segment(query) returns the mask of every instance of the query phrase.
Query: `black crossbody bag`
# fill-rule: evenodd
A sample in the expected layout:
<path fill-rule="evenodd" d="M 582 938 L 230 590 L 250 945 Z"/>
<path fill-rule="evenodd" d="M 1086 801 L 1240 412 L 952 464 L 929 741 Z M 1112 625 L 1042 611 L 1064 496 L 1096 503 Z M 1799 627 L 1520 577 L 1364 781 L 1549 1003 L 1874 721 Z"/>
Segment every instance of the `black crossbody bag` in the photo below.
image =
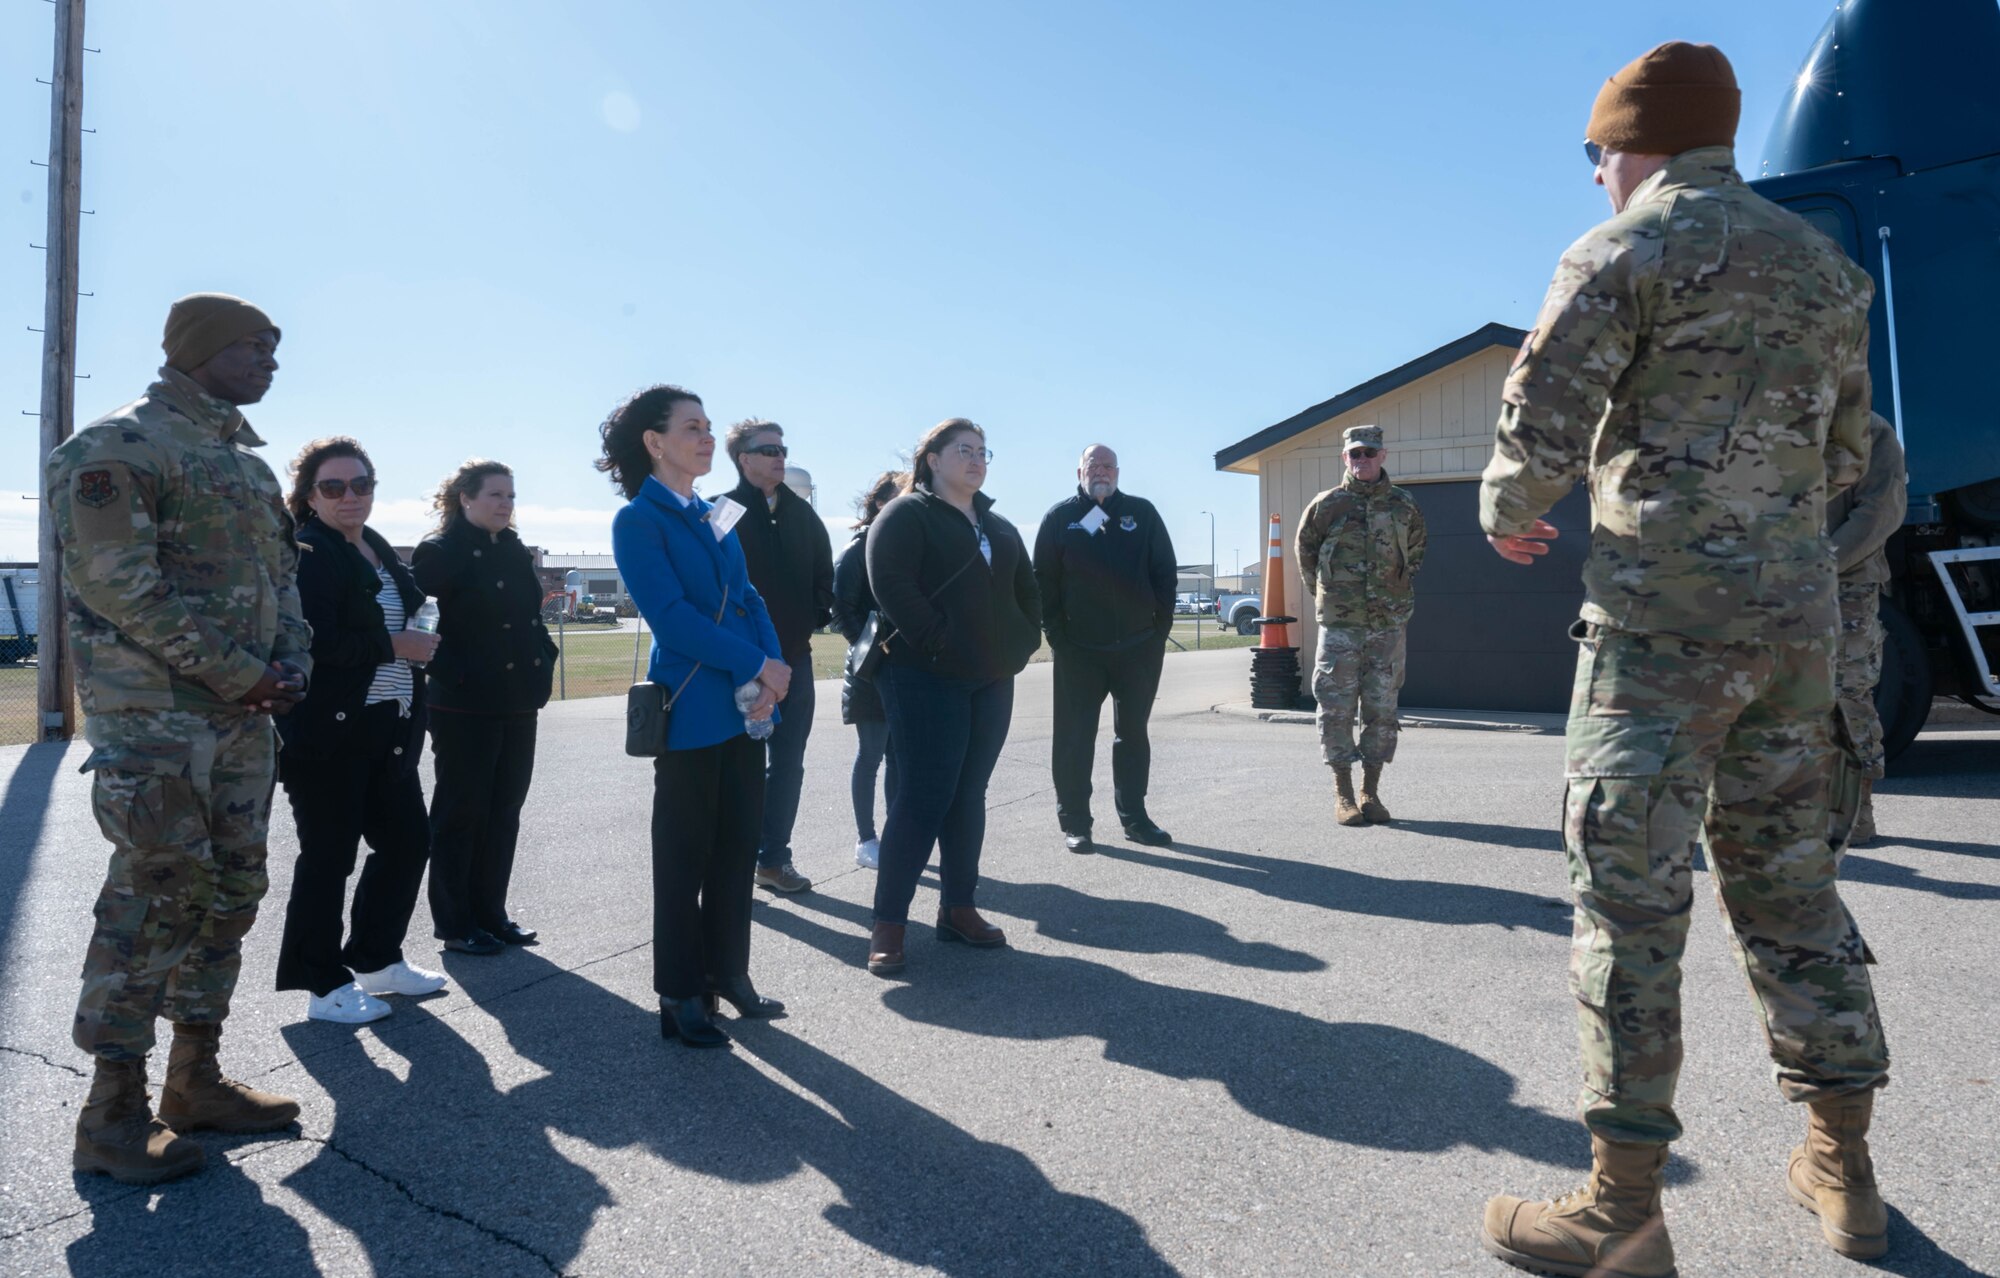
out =
<path fill-rule="evenodd" d="M 879 609 L 870 609 L 856 640 L 849 646 L 844 673 L 857 679 L 872 682 L 885 656 L 887 641 L 897 633 L 895 627 L 885 619 Z M 977 550 L 972 557 L 925 598 L 933 604 L 948 586 L 967 570 L 982 555 Z"/>
<path fill-rule="evenodd" d="M 666 695 L 663 686 L 648 681 L 631 684 L 627 696 L 625 752 L 630 756 L 656 758 L 666 754 L 673 705 L 703 664 L 698 662 L 671 696 Z M 714 621 L 718 624 L 727 605 L 728 592 L 726 587 Z"/>

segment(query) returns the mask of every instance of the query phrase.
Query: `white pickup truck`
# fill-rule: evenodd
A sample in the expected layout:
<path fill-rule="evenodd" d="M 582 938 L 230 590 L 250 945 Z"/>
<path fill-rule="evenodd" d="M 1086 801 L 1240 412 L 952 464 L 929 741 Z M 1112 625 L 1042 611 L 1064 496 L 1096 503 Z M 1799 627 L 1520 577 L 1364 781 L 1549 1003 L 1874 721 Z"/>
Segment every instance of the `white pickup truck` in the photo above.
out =
<path fill-rule="evenodd" d="M 1239 634 L 1249 636 L 1259 634 L 1259 628 L 1253 624 L 1256 618 L 1263 615 L 1260 596 L 1232 593 L 1224 593 L 1219 596 L 1216 602 L 1215 616 L 1220 624 L 1234 628 Z"/>

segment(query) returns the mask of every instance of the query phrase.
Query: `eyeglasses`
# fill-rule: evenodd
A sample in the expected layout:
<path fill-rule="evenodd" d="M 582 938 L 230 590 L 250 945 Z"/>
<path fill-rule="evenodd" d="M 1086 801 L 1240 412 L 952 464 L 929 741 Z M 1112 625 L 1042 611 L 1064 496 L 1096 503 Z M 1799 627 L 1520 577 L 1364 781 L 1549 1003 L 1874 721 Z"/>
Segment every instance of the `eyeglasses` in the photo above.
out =
<path fill-rule="evenodd" d="M 1357 447 L 1347 450 L 1346 456 L 1352 458 L 1374 459 L 1383 451 L 1372 447 Z"/>
<path fill-rule="evenodd" d="M 991 463 L 995 455 L 990 448 L 979 447 L 961 443 L 954 447 L 953 451 L 962 459 L 968 461 L 976 459 Z"/>
<path fill-rule="evenodd" d="M 781 444 L 766 444 L 746 448 L 741 451 L 748 453 L 775 459 L 783 459 L 788 457 L 788 447 Z"/>
<path fill-rule="evenodd" d="M 313 485 L 320 495 L 328 500 L 339 500 L 351 489 L 355 496 L 364 498 L 371 495 L 376 485 L 374 477 L 364 475 L 350 480 L 345 480 L 336 478 L 319 480 Z"/>
<path fill-rule="evenodd" d="M 1603 147 L 1593 141 L 1586 139 L 1583 144 L 1585 154 L 1593 166 L 1601 166 L 1605 156 L 1615 153 L 1608 148 Z"/>

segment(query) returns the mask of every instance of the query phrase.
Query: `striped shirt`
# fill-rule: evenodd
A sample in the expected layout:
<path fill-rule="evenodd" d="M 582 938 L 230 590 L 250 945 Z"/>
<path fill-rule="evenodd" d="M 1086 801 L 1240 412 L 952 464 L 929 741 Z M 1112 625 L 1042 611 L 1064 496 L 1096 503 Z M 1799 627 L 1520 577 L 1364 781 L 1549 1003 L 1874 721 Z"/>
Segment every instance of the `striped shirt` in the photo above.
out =
<path fill-rule="evenodd" d="M 391 700 L 398 701 L 403 717 L 409 717 L 413 695 L 413 674 L 408 660 L 396 659 L 377 666 L 364 703 L 370 705 Z M 386 629 L 392 636 L 405 628 L 406 617 L 398 586 L 385 566 L 376 566 L 375 571 L 380 583 L 377 600 L 383 614 Z"/>

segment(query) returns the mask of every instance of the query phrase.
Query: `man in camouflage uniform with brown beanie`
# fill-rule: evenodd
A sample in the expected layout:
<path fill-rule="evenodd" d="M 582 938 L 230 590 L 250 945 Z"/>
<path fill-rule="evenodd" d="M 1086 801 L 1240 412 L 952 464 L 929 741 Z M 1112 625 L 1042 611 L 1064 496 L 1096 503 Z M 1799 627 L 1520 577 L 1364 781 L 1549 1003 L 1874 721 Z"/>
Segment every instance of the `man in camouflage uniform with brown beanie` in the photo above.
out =
<path fill-rule="evenodd" d="M 1856 483 L 1868 462 L 1867 317 L 1873 282 L 1827 238 L 1742 183 L 1731 150 L 1740 104 L 1732 68 L 1714 47 L 1671 42 L 1622 69 L 1599 93 L 1585 144 L 1616 213 L 1564 253 L 1539 316 L 1505 383 L 1494 454 L 1482 477 L 1481 524 L 1504 559 L 1530 564 L 1556 531 L 1540 518 L 1575 482 L 1588 482 L 1594 510 L 1576 684 L 1567 730 L 1564 835 L 1577 904 L 1571 970 L 1584 1063 L 1581 1109 L 1595 1157 L 1588 1186 L 1550 1202 L 1493 1198 L 1483 1221 L 1487 1249 L 1524 1269 L 1655 1278 L 1676 1272 L 1660 1203 L 1667 1147 L 1683 1130 L 1672 1104 L 1682 1055 L 1678 984 L 1692 898 L 1692 852 L 1704 834 L 1717 894 L 1760 1007 L 1781 1092 L 1809 1107 L 1809 1133 L 1787 1172 L 1793 1197 L 1819 1214 L 1827 1241 L 1850 1257 L 1882 1254 L 1888 1225 L 1865 1143 L 1874 1091 L 1886 1082 L 1888 1059 L 1858 929 L 1838 896 L 1827 818 L 1838 600 L 1834 560 L 1824 533 L 1827 493 Z"/>
<path fill-rule="evenodd" d="M 1313 682 L 1324 761 L 1334 770 L 1337 820 L 1344 825 L 1387 822 L 1392 816 L 1379 798 L 1380 769 L 1394 758 L 1398 735 L 1397 702 L 1405 671 L 1405 631 L 1415 606 L 1413 578 L 1421 566 L 1427 543 L 1426 521 L 1411 494 L 1386 479 L 1382 430 L 1373 424 L 1348 427 L 1343 436 L 1344 473 L 1339 485 L 1318 495 L 1303 514 L 1295 536 L 1295 554 L 1307 587 L 1315 594 L 1320 637 Z M 1364 765 L 1362 792 L 1357 805 L 1351 769 L 1357 760 Z M 1363 727 L 1358 744 L 1353 730 L 1358 705 Z"/>
<path fill-rule="evenodd" d="M 1891 423 L 1878 415 L 1871 416 L 1871 449 L 1866 473 L 1858 485 L 1832 496 L 1828 504 L 1828 529 L 1839 575 L 1840 631 L 1835 680 L 1843 765 L 1858 775 L 1836 784 L 1831 838 L 1838 851 L 1868 843 L 1875 835 L 1871 786 L 1886 773 L 1884 729 L 1873 698 L 1883 670 L 1884 631 L 1880 619 L 1881 597 L 1892 580 L 1885 545 L 1902 524 L 1907 512 L 1906 458 Z"/>
<path fill-rule="evenodd" d="M 174 303 L 165 328 L 166 365 L 144 396 L 85 427 L 49 455 L 45 488 L 62 553 L 65 614 L 86 723 L 95 816 L 113 849 L 86 958 L 73 1038 L 96 1062 L 95 1080 L 78 1121 L 74 1167 L 146 1184 L 195 1171 L 205 1161 L 200 1147 L 177 1132 L 203 1128 L 249 1133 L 286 1126 L 299 1113 L 297 1104 L 222 1077 L 217 1061 L 219 1034 L 239 972 L 242 945 L 267 886 L 264 855 L 276 759 L 269 713 L 285 711 L 303 695 L 310 641 L 295 584 L 297 553 L 280 488 L 270 468 L 248 449 L 262 444 L 238 408 L 260 400 L 272 381 L 279 330 L 262 311 L 232 296 L 198 293 Z M 175 1026 L 158 1119 L 148 1107 L 145 1061 L 162 1014 Z"/>

